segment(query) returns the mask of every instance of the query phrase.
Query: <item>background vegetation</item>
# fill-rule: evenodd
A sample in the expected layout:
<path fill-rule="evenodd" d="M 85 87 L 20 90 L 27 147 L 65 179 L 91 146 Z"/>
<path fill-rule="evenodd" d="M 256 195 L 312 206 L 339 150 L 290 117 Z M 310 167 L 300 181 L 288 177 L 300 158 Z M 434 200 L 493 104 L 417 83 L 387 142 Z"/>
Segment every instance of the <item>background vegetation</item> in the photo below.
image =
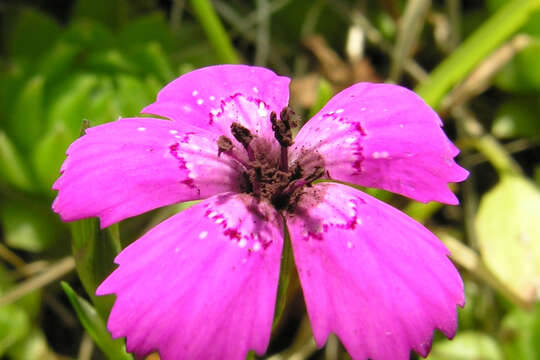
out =
<path fill-rule="evenodd" d="M 429 226 L 449 246 L 466 284 L 467 306 L 459 312 L 460 330 L 451 343 L 437 335 L 430 360 L 540 359 L 540 151 L 540 0 L 433 1 L 425 0 L 231 0 L 160 1 L 156 0 L 45 0 L 35 1 L 0 2 L 1 37 L 0 86 L 0 357 L 7 359 L 129 359 L 120 340 L 113 342 L 103 326 L 113 298 L 89 296 L 111 269 L 114 255 L 149 227 L 187 205 L 173 206 L 122 222 L 99 233 L 94 219 L 65 225 L 50 209 L 55 193 L 51 189 L 68 145 L 79 136 L 82 126 L 93 126 L 125 116 L 136 116 L 144 105 L 151 103 L 162 86 L 184 72 L 210 64 L 239 62 L 266 66 L 292 78 L 292 105 L 306 119 L 337 91 L 357 81 L 392 81 L 416 90 L 444 119 L 446 131 L 463 151 L 458 161 L 472 173 L 467 181 L 454 187 L 463 204 L 456 208 L 433 203 L 424 205 L 381 191 L 370 191 Z M 287 295 L 287 307 L 274 332 L 268 355 L 270 359 L 348 359 L 337 339 L 332 336 L 324 350 L 315 349 L 297 280 L 293 274 Z"/>

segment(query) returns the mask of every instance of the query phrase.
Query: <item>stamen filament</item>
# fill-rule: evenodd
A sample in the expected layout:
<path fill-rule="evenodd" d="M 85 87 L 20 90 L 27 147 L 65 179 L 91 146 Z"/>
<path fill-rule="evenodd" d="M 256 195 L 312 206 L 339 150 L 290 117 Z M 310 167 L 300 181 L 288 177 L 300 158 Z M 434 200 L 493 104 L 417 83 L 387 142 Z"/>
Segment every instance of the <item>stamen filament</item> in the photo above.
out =
<path fill-rule="evenodd" d="M 281 170 L 287 172 L 288 170 L 288 148 L 283 146 L 281 148 L 280 167 Z"/>

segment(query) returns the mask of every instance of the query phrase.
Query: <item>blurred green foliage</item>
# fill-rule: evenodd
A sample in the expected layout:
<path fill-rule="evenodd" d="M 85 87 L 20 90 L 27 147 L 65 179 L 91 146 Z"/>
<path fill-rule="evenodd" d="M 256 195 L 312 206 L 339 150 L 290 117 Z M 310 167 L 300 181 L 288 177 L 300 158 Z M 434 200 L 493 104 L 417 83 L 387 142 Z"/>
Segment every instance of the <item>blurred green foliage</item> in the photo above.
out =
<path fill-rule="evenodd" d="M 80 356 L 78 342 L 85 330 L 102 351 L 93 358 L 127 358 L 121 341 L 112 341 L 104 326 L 113 298 L 93 296 L 95 288 L 114 267 L 112 260 L 121 247 L 138 237 L 146 228 L 188 205 L 169 207 L 100 231 L 95 219 L 65 225 L 50 209 L 55 193 L 52 189 L 69 145 L 80 135 L 83 119 L 93 126 L 122 117 L 138 116 L 141 109 L 154 100 L 159 90 L 168 82 L 190 69 L 218 63 L 226 56 L 269 67 L 293 78 L 292 104 L 300 115 L 313 115 L 336 91 L 356 81 L 384 81 L 395 58 L 393 52 L 397 37 L 404 32 L 399 23 L 409 2 L 403 0 L 367 1 L 339 0 L 268 0 L 267 27 L 261 22 L 257 1 L 212 1 L 220 26 L 204 21 L 206 15 L 184 1 L 173 1 L 166 6 L 156 0 L 76 0 L 68 7 L 46 12 L 30 4 L 0 5 L 3 23 L 0 70 L 0 359 L 57 359 Z M 465 279 L 468 306 L 459 313 L 461 330 L 452 342 L 436 338 L 430 360 L 517 359 L 540 359 L 540 208 L 539 121 L 540 89 L 540 2 L 533 0 L 488 0 L 484 3 L 448 0 L 431 4 L 422 32 L 407 53 L 396 54 L 434 72 L 417 71 L 406 65 L 400 82 L 410 87 L 418 85 L 423 96 L 438 103 L 469 76 L 472 70 L 493 66 L 495 75 L 487 80 L 487 91 L 479 91 L 464 104 L 445 110 L 446 129 L 464 152 L 460 161 L 472 172 L 469 180 L 457 188 L 464 206 L 457 208 L 418 204 L 383 191 L 369 190 L 373 194 L 402 208 L 418 220 L 457 239 L 466 251 L 454 250 L 454 259 Z M 34 285 L 32 281 L 49 271 L 51 264 L 70 253 L 76 260 L 67 284 L 61 290 L 56 279 Z M 527 35 L 528 44 L 503 62 L 487 63 L 492 49 L 501 48 L 515 34 Z M 347 51 L 348 33 L 360 27 L 364 46 L 357 55 Z M 222 50 L 228 46 L 206 37 L 220 30 L 219 38 L 233 45 L 233 55 Z M 476 44 L 491 44 L 486 54 L 479 54 L 469 40 L 477 35 Z M 492 159 L 499 157 L 512 164 L 510 174 Z M 505 6 L 528 10 L 503 17 Z M 291 343 L 284 342 L 269 351 L 286 353 Z M 325 351 L 311 352 L 313 359 L 331 358 Z M 309 41 L 316 34 L 324 40 L 315 44 Z M 69 332 L 76 332 L 76 338 L 64 339 Z M 339 359 L 348 358 L 340 347 Z M 292 289 L 288 297 L 300 295 Z M 267 37 L 267 44 L 256 40 Z M 281 317 L 291 316 L 286 309 Z M 295 302 L 286 297 L 288 306 Z"/>

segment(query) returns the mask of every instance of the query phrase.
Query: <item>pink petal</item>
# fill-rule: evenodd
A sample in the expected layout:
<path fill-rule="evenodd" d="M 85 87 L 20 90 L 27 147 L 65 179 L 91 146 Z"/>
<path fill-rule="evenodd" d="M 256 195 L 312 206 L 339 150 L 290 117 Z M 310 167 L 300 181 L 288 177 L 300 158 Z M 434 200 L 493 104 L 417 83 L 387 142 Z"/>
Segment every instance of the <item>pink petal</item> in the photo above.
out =
<path fill-rule="evenodd" d="M 459 201 L 448 188 L 446 183 L 462 181 L 468 176 L 468 172 L 456 164 L 453 159 L 460 151 L 448 140 L 441 128 L 442 122 L 438 116 L 420 97 L 403 87 L 387 84 L 359 83 L 348 88 L 333 97 L 323 109 L 301 129 L 296 139 L 292 152 L 292 161 L 298 159 L 309 172 L 309 167 L 319 166 L 322 161 L 331 178 L 370 187 L 380 188 L 401 194 L 422 202 L 437 201 L 456 205 Z"/>
<path fill-rule="evenodd" d="M 203 198 L 226 191 L 240 191 L 241 174 L 236 163 L 226 156 L 218 157 L 217 136 L 203 132 L 186 132 L 176 123 L 166 120 L 146 118 L 124 119 L 87 129 L 86 134 L 73 143 L 67 150 L 68 156 L 61 169 L 62 175 L 52 187 L 59 191 L 52 208 L 66 221 L 96 216 L 101 219 L 101 226 L 104 227 L 128 217 L 140 214 L 152 209 L 178 202 Z"/>
<path fill-rule="evenodd" d="M 273 72 L 265 68 L 242 65 L 219 65 L 199 69 L 188 73 L 180 77 L 169 84 L 158 94 L 157 101 L 143 109 L 144 113 L 154 114 L 190 124 L 225 135 L 229 134 L 231 122 L 238 122 L 257 134 L 273 139 L 269 117 L 271 111 L 278 113 L 288 105 L 289 87 L 290 78 L 278 76 Z"/>
<path fill-rule="evenodd" d="M 463 283 L 457 271 L 447 257 L 449 253 L 442 243 L 424 227 L 401 212 L 374 198 L 345 185 L 325 183 L 308 188 L 300 200 L 297 210 L 287 219 L 292 241 L 294 255 L 315 339 L 319 347 L 324 344 L 330 332 L 337 334 L 352 357 L 358 360 L 369 358 L 380 360 L 408 359 L 411 348 L 423 356 L 427 355 L 431 346 L 433 329 L 439 329 L 449 338 L 455 334 L 457 323 L 456 305 L 464 306 Z"/>
<path fill-rule="evenodd" d="M 142 357 L 158 349 L 161 359 L 244 359 L 251 348 L 261 355 L 265 352 L 270 338 L 279 274 L 280 259 L 283 241 L 283 226 L 279 216 L 273 208 L 265 202 L 257 204 L 251 196 L 224 194 L 210 198 L 161 223 L 121 252 L 115 260 L 120 266 L 101 284 L 96 293 L 102 295 L 114 293 L 117 297 L 108 321 L 108 328 L 115 337 L 127 337 L 127 349 Z"/>

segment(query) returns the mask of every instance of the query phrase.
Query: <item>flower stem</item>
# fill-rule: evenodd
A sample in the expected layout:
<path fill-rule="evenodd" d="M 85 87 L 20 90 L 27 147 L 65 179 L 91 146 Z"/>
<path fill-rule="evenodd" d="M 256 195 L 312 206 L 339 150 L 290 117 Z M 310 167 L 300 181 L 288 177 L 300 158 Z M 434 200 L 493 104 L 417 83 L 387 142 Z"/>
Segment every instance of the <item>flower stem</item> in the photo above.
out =
<path fill-rule="evenodd" d="M 292 252 L 292 248 L 289 231 L 286 225 L 284 225 L 284 240 L 281 260 L 280 269 L 280 273 L 276 303 L 275 311 L 274 316 L 273 327 L 275 327 L 279 320 L 283 312 L 286 302 L 287 290 L 289 285 L 291 274 L 294 268 L 294 262 Z"/>
<path fill-rule="evenodd" d="M 241 62 L 239 57 L 235 51 L 231 41 L 226 32 L 210 1 L 208 0 L 190 0 L 191 6 L 195 15 L 198 19 L 206 34 L 208 39 L 215 51 L 219 60 L 224 63 L 236 64 Z"/>

